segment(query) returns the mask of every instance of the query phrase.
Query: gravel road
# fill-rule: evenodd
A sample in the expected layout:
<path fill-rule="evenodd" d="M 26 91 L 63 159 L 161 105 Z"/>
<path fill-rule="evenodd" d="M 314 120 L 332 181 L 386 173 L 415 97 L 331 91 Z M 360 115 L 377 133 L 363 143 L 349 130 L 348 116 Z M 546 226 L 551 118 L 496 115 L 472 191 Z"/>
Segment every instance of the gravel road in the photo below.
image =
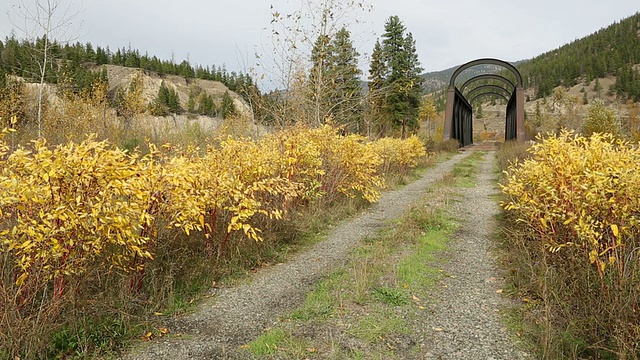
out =
<path fill-rule="evenodd" d="M 168 320 L 167 326 L 173 335 L 155 340 L 151 343 L 138 346 L 122 358 L 131 360 L 186 359 L 227 359 L 233 357 L 233 349 L 251 340 L 276 321 L 279 316 L 293 310 L 303 302 L 305 294 L 315 282 L 334 267 L 343 264 L 349 251 L 359 245 L 362 238 L 373 235 L 388 222 L 399 217 L 435 182 L 442 179 L 445 174 L 451 171 L 453 165 L 469 154 L 460 153 L 432 168 L 420 179 L 400 189 L 384 193 L 379 202 L 354 219 L 335 227 L 329 234 L 327 239 L 305 252 L 299 254 L 286 263 L 261 270 L 244 284 L 229 288 L 218 289 L 214 296 L 202 302 L 191 314 Z"/>
<path fill-rule="evenodd" d="M 215 295 L 205 300 L 190 314 L 168 320 L 167 326 L 174 336 L 157 339 L 150 343 L 140 345 L 121 358 L 131 360 L 186 359 L 233 359 L 234 349 L 258 336 L 266 328 L 274 325 L 279 317 L 298 307 L 314 283 L 336 266 L 343 264 L 350 250 L 359 245 L 362 238 L 373 235 L 388 222 L 401 216 L 430 186 L 452 170 L 453 165 L 469 154 L 461 153 L 429 170 L 422 178 L 398 190 L 386 192 L 378 203 L 357 217 L 333 228 L 326 240 L 295 256 L 285 263 L 260 270 L 243 284 L 228 288 L 217 289 Z M 426 342 L 428 352 L 424 354 L 424 359 L 516 359 L 527 358 L 525 354 L 516 349 L 497 312 L 508 301 L 495 291 L 502 287 L 489 250 L 488 239 L 493 215 L 498 211 L 497 205 L 489 197 L 495 190 L 495 181 L 492 173 L 493 153 L 489 154 L 482 164 L 477 187 L 463 190 L 464 198 L 457 206 L 456 212 L 460 213 L 463 226 L 458 233 L 460 241 L 454 241 L 446 255 L 451 257 L 445 269 L 451 276 L 444 280 L 447 287 L 433 295 L 436 304 L 434 314 L 425 326 L 439 329 Z"/>
<path fill-rule="evenodd" d="M 500 318 L 499 311 L 511 305 L 508 299 L 501 294 L 503 281 L 496 266 L 496 261 L 491 252 L 490 237 L 495 216 L 499 211 L 499 206 L 490 197 L 500 191 L 496 189 L 496 176 L 493 170 L 494 152 L 489 152 L 480 165 L 476 186 L 461 190 L 463 197 L 454 206 L 452 213 L 460 216 L 459 220 L 462 225 L 446 253 L 448 260 L 442 269 L 449 275 L 442 280 L 441 289 L 433 294 L 434 305 L 431 318 L 427 320 L 426 326 L 436 330 L 426 342 L 427 351 L 423 359 L 509 359 L 530 359 L 528 355 L 515 347 L 515 340 L 505 327 Z"/>

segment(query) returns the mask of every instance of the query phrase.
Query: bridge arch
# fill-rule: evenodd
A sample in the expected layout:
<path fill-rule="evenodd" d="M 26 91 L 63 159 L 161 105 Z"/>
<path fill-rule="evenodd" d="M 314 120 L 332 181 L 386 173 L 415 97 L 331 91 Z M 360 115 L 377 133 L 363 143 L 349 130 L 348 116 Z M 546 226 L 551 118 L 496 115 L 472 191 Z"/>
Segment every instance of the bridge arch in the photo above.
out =
<path fill-rule="evenodd" d="M 468 92 L 465 96 L 465 98 L 470 99 L 474 98 L 476 95 L 482 93 L 482 92 L 491 91 L 495 93 L 500 93 L 504 95 L 504 97 L 507 97 L 507 101 L 511 94 L 508 90 L 502 87 L 495 85 L 487 84 L 489 85 L 482 85 L 475 88 Z M 469 101 L 470 103 L 473 101 Z"/>
<path fill-rule="evenodd" d="M 488 92 L 481 93 L 474 96 L 469 100 L 469 103 L 472 104 L 478 99 L 484 96 L 492 95 L 497 96 L 503 99 L 508 102 L 509 101 L 509 97 L 508 97 L 503 94 L 495 92 L 488 91 Z"/>
<path fill-rule="evenodd" d="M 505 124 L 505 140 L 513 140 L 524 141 L 525 132 L 524 121 L 524 90 L 522 77 L 518 70 L 510 63 L 495 58 L 482 58 L 463 64 L 454 71 L 450 80 L 447 98 L 443 139 L 457 139 L 462 147 L 473 143 L 472 121 L 473 117 L 471 103 L 481 96 L 491 94 L 505 98 L 507 105 Z M 495 74 L 483 74 L 467 80 L 459 90 L 455 84 L 457 77 L 465 70 L 475 66 L 486 64 L 498 65 L 510 71 L 514 76 L 516 80 L 515 84 L 506 78 Z M 509 89 L 503 88 L 497 85 L 483 85 L 473 89 L 466 95 L 462 94 L 465 88 L 474 82 L 483 79 L 490 79 L 502 81 Z M 483 90 L 493 90 L 484 92 Z"/>
<path fill-rule="evenodd" d="M 482 58 L 471 61 L 460 66 L 452 75 L 449 86 L 455 86 L 455 81 L 458 76 L 465 70 L 474 66 L 481 65 L 489 64 L 501 66 L 506 68 L 512 72 L 516 78 L 517 84 L 515 85 L 522 87 L 523 85 L 523 81 L 522 77 L 517 69 L 511 64 L 505 61 L 493 58 Z"/>
<path fill-rule="evenodd" d="M 472 84 L 478 81 L 485 80 L 497 80 L 503 83 L 506 87 L 506 88 L 512 92 L 515 90 L 515 85 L 508 79 L 502 76 L 495 74 L 483 74 L 471 78 L 468 80 L 460 87 L 460 91 L 464 93 L 467 87 Z"/>

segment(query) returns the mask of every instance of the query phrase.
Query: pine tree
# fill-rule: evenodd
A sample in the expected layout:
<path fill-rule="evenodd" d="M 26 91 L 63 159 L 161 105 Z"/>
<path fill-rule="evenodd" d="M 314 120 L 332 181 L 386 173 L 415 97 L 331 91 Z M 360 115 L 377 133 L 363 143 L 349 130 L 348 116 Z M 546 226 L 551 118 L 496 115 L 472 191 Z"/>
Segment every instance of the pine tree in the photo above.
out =
<path fill-rule="evenodd" d="M 198 113 L 202 115 L 211 116 L 215 116 L 216 110 L 215 104 L 212 97 L 208 93 L 202 92 L 199 97 L 198 106 Z"/>
<path fill-rule="evenodd" d="M 236 109 L 233 100 L 230 95 L 228 91 L 225 91 L 222 98 L 220 106 L 220 116 L 224 119 L 226 119 L 235 115 L 236 115 Z"/>
<path fill-rule="evenodd" d="M 391 16 L 385 24 L 385 32 L 382 36 L 382 58 L 388 71 L 384 83 L 388 90 L 386 94 L 386 112 L 395 126 L 401 126 L 401 135 L 404 139 L 410 130 L 417 128 L 417 117 L 422 92 L 420 72 L 422 71 L 415 46 L 415 41 L 411 33 L 405 34 L 405 27 L 397 16 Z"/>
<path fill-rule="evenodd" d="M 312 66 L 309 77 L 309 88 L 314 110 L 313 118 L 316 125 L 321 123 L 330 116 L 336 123 L 353 126 L 358 124 L 360 116 L 361 90 L 359 76 L 362 72 L 358 69 L 357 62 L 358 53 L 352 43 L 349 32 L 345 27 L 337 32 L 333 38 L 327 35 L 321 35 L 317 38 L 311 53 Z"/>
<path fill-rule="evenodd" d="M 535 112 L 534 123 L 535 126 L 538 127 L 542 126 L 543 121 L 543 117 L 541 109 L 541 108 L 539 100 L 536 104 Z"/>
<path fill-rule="evenodd" d="M 336 122 L 353 128 L 358 126 L 361 115 L 361 107 L 362 97 L 360 81 L 359 77 L 362 73 L 358 67 L 357 58 L 359 54 L 354 47 L 350 37 L 350 32 L 345 28 L 341 28 L 337 33 L 331 45 L 333 52 L 330 59 L 332 68 L 330 72 L 333 91 L 330 92 L 330 113 Z"/>
<path fill-rule="evenodd" d="M 593 89 L 598 95 L 600 98 L 601 92 L 603 89 L 602 85 L 600 83 L 598 78 L 596 78 L 595 81 L 593 88 Z"/>
<path fill-rule="evenodd" d="M 188 113 L 192 113 L 195 111 L 196 97 L 194 92 L 192 91 L 190 91 L 188 100 L 187 105 L 187 111 Z"/>
<path fill-rule="evenodd" d="M 378 39 L 376 41 L 371 57 L 369 72 L 368 97 L 367 95 L 369 109 L 367 117 L 371 123 L 367 124 L 368 128 L 368 135 L 370 136 L 371 129 L 375 123 L 376 124 L 380 133 L 384 133 L 386 127 L 384 123 L 382 115 L 385 109 L 385 80 L 388 71 L 385 63 L 383 59 L 383 54 L 382 47 Z"/>
<path fill-rule="evenodd" d="M 317 38 L 311 53 L 312 67 L 310 71 L 309 80 L 310 95 L 314 110 L 313 116 L 314 120 L 317 125 L 321 124 L 329 114 L 329 89 L 330 79 L 329 81 L 331 66 L 330 67 L 331 47 L 331 38 L 327 35 L 322 34 Z"/>

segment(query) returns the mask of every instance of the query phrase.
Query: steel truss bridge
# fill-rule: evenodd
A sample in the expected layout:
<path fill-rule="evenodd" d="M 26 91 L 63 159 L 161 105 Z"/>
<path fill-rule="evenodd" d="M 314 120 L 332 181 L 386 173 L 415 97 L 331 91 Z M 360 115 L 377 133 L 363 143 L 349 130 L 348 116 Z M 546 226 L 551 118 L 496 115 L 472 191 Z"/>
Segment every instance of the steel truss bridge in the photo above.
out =
<path fill-rule="evenodd" d="M 518 70 L 508 62 L 491 58 L 484 58 L 471 61 L 459 67 L 454 73 L 451 78 L 448 90 L 445 115 L 444 132 L 444 139 L 457 139 L 461 146 L 471 145 L 473 141 L 473 117 L 472 104 L 477 100 L 486 96 L 500 97 L 507 101 L 505 125 L 505 141 L 511 140 L 524 141 L 525 134 L 524 119 L 524 90 L 522 78 Z M 486 64 L 498 65 L 507 69 L 515 76 L 515 83 L 505 77 L 495 74 L 484 74 L 475 76 L 468 80 L 459 88 L 455 85 L 456 78 L 465 70 L 475 66 Z M 500 85 L 489 84 L 489 80 Z"/>

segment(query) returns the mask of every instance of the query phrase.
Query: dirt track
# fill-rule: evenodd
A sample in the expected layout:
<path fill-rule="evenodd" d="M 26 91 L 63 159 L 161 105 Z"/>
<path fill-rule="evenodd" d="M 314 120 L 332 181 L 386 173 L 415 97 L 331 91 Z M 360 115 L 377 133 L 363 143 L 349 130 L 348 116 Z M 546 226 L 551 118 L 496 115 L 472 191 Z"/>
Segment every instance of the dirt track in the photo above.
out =
<path fill-rule="evenodd" d="M 299 306 L 305 295 L 320 278 L 344 262 L 350 250 L 358 246 L 363 238 L 373 235 L 390 221 L 399 217 L 435 182 L 451 171 L 454 165 L 469 153 L 461 153 L 432 168 L 420 179 L 398 190 L 386 192 L 378 203 L 359 216 L 332 229 L 327 239 L 305 252 L 299 254 L 286 263 L 261 270 L 243 285 L 217 290 L 214 296 L 206 300 L 191 314 L 169 320 L 167 325 L 174 335 L 141 345 L 123 359 L 237 359 L 239 355 L 235 350 L 261 334 L 264 329 L 273 326 L 279 318 Z M 501 286 L 488 249 L 492 217 L 497 211 L 497 205 L 488 197 L 496 191 L 492 170 L 493 154 L 489 153 L 481 168 L 477 186 L 464 190 L 463 199 L 454 211 L 461 213 L 462 228 L 447 254 L 449 259 L 446 271 L 453 276 L 446 279 L 446 289 L 433 294 L 435 307 L 431 312 L 433 316 L 426 320 L 424 327 L 442 329 L 433 333 L 427 331 L 427 338 L 419 340 L 425 344 L 425 351 L 417 358 L 432 359 L 510 359 L 527 358 L 525 354 L 516 349 L 511 338 L 500 321 L 498 310 L 507 301 L 495 291 Z"/>

